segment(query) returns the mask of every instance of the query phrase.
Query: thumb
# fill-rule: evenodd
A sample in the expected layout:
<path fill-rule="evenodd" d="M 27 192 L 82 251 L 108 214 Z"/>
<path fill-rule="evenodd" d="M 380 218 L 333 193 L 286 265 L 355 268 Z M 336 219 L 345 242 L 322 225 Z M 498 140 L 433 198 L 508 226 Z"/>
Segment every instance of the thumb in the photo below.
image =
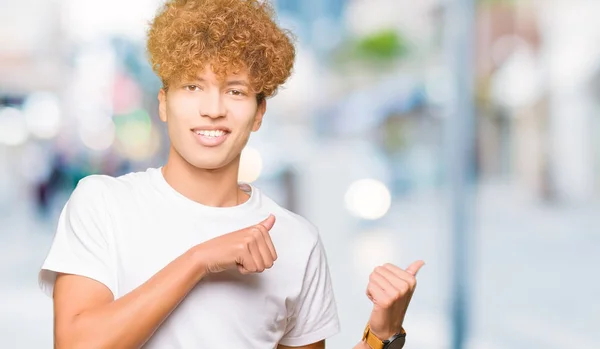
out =
<path fill-rule="evenodd" d="M 414 276 L 416 276 L 418 272 L 425 263 L 421 260 L 414 262 L 406 269 L 406 271 Z"/>
<path fill-rule="evenodd" d="M 263 226 L 268 230 L 270 230 L 273 226 L 275 222 L 275 216 L 271 214 L 270 214 L 268 218 L 267 218 L 258 224 L 264 225 Z"/>

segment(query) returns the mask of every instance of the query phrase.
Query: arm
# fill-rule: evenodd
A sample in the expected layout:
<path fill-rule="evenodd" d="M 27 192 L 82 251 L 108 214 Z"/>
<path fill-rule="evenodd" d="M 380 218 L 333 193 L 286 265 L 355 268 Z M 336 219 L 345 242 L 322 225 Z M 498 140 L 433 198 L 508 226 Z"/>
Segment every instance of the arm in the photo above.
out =
<path fill-rule="evenodd" d="M 62 274 L 57 277 L 54 295 L 55 327 L 55 341 L 57 349 L 68 348 L 137 348 L 144 344 L 164 320 L 194 286 L 206 273 L 196 250 L 191 249 L 168 265 L 145 283 L 123 297 L 115 301 L 111 292 L 107 287 L 97 281 L 79 275 Z"/>
<path fill-rule="evenodd" d="M 371 275 L 367 289 L 367 295 L 374 305 L 368 324 L 370 330 L 365 332 L 364 336 L 370 336 L 369 343 L 373 344 L 371 339 L 376 338 L 375 342 L 376 348 L 382 348 L 383 344 L 382 341 L 390 338 L 403 330 L 403 322 L 410 302 L 416 286 L 416 274 L 424 264 L 422 260 L 413 263 L 405 270 L 389 263 L 376 268 Z M 372 349 L 370 345 L 364 339 L 356 345 L 353 349 Z M 391 346 L 398 347 L 397 345 L 391 344 Z"/>
<path fill-rule="evenodd" d="M 402 323 L 411 298 L 416 286 L 416 274 L 423 265 L 422 260 L 414 263 L 405 270 L 403 270 L 391 264 L 376 268 L 371 277 L 367 290 L 367 295 L 374 303 L 374 308 L 371 315 L 370 324 L 372 328 L 374 323 L 377 328 L 373 333 L 378 333 L 378 338 L 388 338 L 392 335 L 399 332 L 402 327 Z M 294 348 L 311 349 L 325 349 L 325 340 L 311 345 Z M 372 349 L 363 339 L 352 349 Z M 291 349 L 292 347 L 279 345 L 277 349 Z"/>
<path fill-rule="evenodd" d="M 55 345 L 56 349 L 75 348 L 137 348 L 142 346 L 194 286 L 209 272 L 217 272 L 236 267 L 242 274 L 260 272 L 271 267 L 277 257 L 268 232 L 276 220 L 271 216 L 266 220 L 253 226 L 215 238 L 192 248 L 169 264 L 143 284 L 123 297 L 114 300 L 112 292 L 100 282 L 81 276 L 69 274 L 60 274 L 57 278 L 54 289 L 55 335 Z"/>

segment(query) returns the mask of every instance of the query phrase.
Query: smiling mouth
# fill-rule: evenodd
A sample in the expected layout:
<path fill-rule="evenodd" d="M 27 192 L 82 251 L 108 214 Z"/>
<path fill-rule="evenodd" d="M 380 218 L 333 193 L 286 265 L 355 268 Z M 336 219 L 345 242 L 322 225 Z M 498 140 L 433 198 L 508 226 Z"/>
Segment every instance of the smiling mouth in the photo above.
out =
<path fill-rule="evenodd" d="M 200 145 L 207 147 L 215 147 L 220 145 L 225 142 L 228 136 L 231 132 L 227 129 L 212 129 L 210 130 L 206 129 L 197 128 L 190 130 L 196 135 L 194 136 Z"/>
<path fill-rule="evenodd" d="M 214 138 L 221 137 L 229 133 L 228 131 L 219 129 L 220 130 L 199 130 L 193 129 L 192 132 L 205 137 Z"/>

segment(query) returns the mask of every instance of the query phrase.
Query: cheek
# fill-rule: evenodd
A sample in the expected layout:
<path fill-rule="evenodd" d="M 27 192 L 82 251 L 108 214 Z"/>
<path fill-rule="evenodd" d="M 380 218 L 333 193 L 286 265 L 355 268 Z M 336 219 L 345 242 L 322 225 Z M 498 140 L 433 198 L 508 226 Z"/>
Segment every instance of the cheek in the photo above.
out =
<path fill-rule="evenodd" d="M 172 103 L 167 110 L 168 122 L 171 127 L 182 126 L 190 123 L 194 116 L 194 110 L 193 106 L 188 103 L 178 102 L 176 103 Z"/>
<path fill-rule="evenodd" d="M 255 120 L 256 110 L 257 112 L 256 106 L 250 103 L 241 103 L 238 105 L 234 105 L 230 110 L 230 114 L 235 124 L 246 132 L 251 130 L 254 124 Z"/>

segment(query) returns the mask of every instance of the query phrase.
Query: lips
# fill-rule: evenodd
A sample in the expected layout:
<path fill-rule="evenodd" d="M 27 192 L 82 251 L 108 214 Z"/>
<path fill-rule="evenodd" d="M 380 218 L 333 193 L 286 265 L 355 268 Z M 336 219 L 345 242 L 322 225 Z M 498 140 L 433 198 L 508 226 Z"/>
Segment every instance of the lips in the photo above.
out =
<path fill-rule="evenodd" d="M 208 147 L 214 147 L 219 145 L 223 143 L 231 132 L 229 129 L 222 127 L 213 127 L 209 128 L 205 127 L 199 127 L 191 129 L 191 130 L 195 137 L 198 142 L 202 145 Z"/>

